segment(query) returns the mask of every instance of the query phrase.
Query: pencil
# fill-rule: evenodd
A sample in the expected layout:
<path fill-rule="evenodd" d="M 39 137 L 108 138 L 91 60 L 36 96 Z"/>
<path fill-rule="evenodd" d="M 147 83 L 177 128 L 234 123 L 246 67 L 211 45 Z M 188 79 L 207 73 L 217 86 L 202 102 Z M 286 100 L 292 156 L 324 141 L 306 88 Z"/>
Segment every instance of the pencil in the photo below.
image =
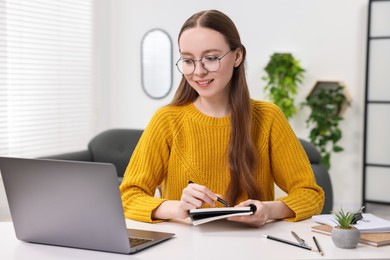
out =
<path fill-rule="evenodd" d="M 322 257 L 324 254 L 321 247 L 320 246 L 315 236 L 313 236 L 313 239 L 318 250 Z"/>

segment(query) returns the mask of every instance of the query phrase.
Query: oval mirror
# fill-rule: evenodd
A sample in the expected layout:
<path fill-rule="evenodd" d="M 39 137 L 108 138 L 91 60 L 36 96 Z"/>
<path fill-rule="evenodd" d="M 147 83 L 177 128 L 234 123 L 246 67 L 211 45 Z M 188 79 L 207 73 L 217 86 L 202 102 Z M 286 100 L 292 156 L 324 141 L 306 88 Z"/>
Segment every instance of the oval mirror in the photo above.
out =
<path fill-rule="evenodd" d="M 170 36 L 164 31 L 160 29 L 154 29 L 147 32 L 142 39 L 141 48 L 141 71 L 142 85 L 145 92 L 148 96 L 154 99 L 161 99 L 168 95 L 172 86 L 172 44 Z"/>

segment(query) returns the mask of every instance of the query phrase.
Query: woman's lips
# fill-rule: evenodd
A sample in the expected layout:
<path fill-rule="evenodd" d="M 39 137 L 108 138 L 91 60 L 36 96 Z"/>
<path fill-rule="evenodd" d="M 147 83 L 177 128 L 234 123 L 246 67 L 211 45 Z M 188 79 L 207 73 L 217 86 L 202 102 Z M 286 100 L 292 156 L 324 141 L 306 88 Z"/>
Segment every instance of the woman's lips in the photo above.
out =
<path fill-rule="evenodd" d="M 197 83 L 199 87 L 203 88 L 208 87 L 213 80 L 204 80 L 200 81 L 196 81 L 196 83 Z"/>

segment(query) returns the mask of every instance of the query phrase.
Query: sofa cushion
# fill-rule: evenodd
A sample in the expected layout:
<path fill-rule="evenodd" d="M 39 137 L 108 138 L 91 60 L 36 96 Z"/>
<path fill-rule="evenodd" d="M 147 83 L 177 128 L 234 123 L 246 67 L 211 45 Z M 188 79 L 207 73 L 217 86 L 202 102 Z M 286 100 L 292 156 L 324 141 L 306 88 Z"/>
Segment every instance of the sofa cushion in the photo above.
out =
<path fill-rule="evenodd" d="M 96 136 L 89 142 L 88 147 L 91 152 L 92 156 L 92 161 L 99 162 L 105 162 L 114 164 L 117 170 L 118 177 L 123 177 L 125 171 L 128 164 L 130 158 L 144 130 L 130 129 L 111 129 L 101 133 Z"/>

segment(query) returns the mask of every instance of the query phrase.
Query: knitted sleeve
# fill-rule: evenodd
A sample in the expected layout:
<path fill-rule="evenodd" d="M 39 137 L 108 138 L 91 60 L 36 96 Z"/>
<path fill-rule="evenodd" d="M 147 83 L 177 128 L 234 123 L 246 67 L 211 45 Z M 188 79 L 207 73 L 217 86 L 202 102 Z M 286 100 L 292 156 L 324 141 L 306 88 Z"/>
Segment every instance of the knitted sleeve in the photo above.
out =
<path fill-rule="evenodd" d="M 161 222 L 161 220 L 154 220 L 151 218 L 152 212 L 155 209 L 165 200 L 160 198 L 155 198 L 154 195 L 157 186 L 160 185 L 166 174 L 169 155 L 170 134 L 166 131 L 167 127 L 164 127 L 164 122 L 166 125 L 166 115 L 159 110 L 152 118 L 140 139 L 135 149 L 125 172 L 124 178 L 120 186 L 120 189 L 125 216 L 126 218 L 146 222 Z"/>
<path fill-rule="evenodd" d="M 309 160 L 302 146 L 282 112 L 275 106 L 272 117 L 272 121 L 269 134 L 269 140 L 271 168 L 275 182 L 282 190 L 289 195 L 278 199 L 284 202 L 289 208 L 295 212 L 295 217 L 287 220 L 292 221 L 298 221 L 320 213 L 322 209 L 324 201 L 324 193 L 321 187 L 317 185 Z"/>

